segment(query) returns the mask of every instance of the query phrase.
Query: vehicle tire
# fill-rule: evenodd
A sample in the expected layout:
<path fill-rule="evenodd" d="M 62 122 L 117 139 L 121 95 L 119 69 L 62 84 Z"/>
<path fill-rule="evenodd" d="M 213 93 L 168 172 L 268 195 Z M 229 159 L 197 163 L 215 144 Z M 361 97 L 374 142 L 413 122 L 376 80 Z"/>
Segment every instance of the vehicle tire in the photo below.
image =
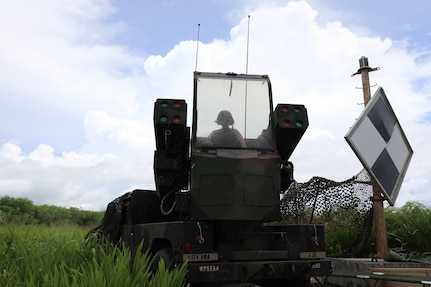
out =
<path fill-rule="evenodd" d="M 173 263 L 173 253 L 171 248 L 165 247 L 159 250 L 158 250 L 154 256 L 152 267 L 152 271 L 155 272 L 157 271 L 159 263 L 159 261 L 163 259 L 165 264 L 165 268 L 168 269 L 174 267 L 172 263 Z"/>

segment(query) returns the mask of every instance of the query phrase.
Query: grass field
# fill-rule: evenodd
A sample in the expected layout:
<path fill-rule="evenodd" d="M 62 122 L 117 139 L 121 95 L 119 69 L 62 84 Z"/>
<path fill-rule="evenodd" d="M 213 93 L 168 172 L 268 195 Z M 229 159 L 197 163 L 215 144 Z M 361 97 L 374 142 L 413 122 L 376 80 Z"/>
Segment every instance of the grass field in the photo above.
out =
<path fill-rule="evenodd" d="M 165 286 L 185 286 L 184 280 L 186 273 L 186 266 L 184 265 L 171 271 L 167 271 L 162 260 L 160 261 L 157 271 L 152 273 L 152 262 L 146 254 L 140 257 L 136 256 L 132 271 L 130 265 L 130 255 L 129 250 L 111 245 L 99 245 L 93 237 L 86 238 L 87 231 L 81 228 L 68 226 L 63 227 L 26 226 L 0 225 L 0 286 L 4 287 L 15 286 L 24 286 L 28 287 L 37 286 L 49 287 L 70 286 L 82 287 L 89 286 L 148 286 L 152 287 Z"/>

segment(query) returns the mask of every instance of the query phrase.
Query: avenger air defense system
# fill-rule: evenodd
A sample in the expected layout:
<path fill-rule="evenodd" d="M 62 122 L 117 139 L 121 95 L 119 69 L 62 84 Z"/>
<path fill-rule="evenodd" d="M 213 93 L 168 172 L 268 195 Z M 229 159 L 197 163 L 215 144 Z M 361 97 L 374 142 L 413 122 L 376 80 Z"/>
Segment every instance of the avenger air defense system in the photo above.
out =
<path fill-rule="evenodd" d="M 280 194 L 285 191 L 293 180 L 293 166 L 289 158 L 308 126 L 307 110 L 303 105 L 279 104 L 273 108 L 271 83 L 268 75 L 194 72 L 193 106 L 191 128 L 187 126 L 187 103 L 181 99 L 157 99 L 154 106 L 154 122 L 156 149 L 154 155 L 154 173 L 156 190 L 135 190 L 110 203 L 112 212 L 108 209 L 102 224 L 106 227 L 113 218 L 112 214 L 117 212 L 116 222 L 108 233 L 113 241 L 121 241 L 130 247 L 134 256 L 140 244 L 158 260 L 162 257 L 171 267 L 186 261 L 188 268 L 187 280 L 193 286 L 219 286 L 249 283 L 261 286 L 310 286 L 310 278 L 329 275 L 331 267 L 330 261 L 325 258 L 324 226 L 312 224 L 285 225 L 281 223 Z"/>

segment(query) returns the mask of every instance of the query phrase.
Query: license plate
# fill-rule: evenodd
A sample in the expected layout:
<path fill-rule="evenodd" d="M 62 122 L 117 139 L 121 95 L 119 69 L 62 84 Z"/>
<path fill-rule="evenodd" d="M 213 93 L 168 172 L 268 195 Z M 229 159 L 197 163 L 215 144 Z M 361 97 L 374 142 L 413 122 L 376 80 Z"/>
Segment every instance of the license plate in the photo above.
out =
<path fill-rule="evenodd" d="M 218 265 L 203 265 L 199 266 L 199 271 L 202 272 L 219 272 L 220 270 L 220 266 Z"/>
<path fill-rule="evenodd" d="M 191 262 L 204 261 L 217 261 L 218 259 L 218 253 L 201 253 L 199 254 L 184 254 L 183 257 L 183 261 L 185 261 L 187 260 Z"/>
<path fill-rule="evenodd" d="M 300 252 L 300 258 L 305 259 L 318 259 L 325 258 L 326 256 L 326 252 L 324 251 L 320 251 L 318 252 Z"/>

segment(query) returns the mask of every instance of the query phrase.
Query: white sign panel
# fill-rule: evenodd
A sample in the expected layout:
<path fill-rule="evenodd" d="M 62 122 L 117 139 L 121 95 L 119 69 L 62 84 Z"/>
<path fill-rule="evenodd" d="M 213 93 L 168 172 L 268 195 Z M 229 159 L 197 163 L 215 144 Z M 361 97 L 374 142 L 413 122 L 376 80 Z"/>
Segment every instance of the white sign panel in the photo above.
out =
<path fill-rule="evenodd" d="M 383 90 L 380 86 L 360 116 L 345 136 L 346 140 L 364 166 L 380 186 L 386 198 L 392 206 L 395 202 L 409 164 L 413 151 Z"/>

